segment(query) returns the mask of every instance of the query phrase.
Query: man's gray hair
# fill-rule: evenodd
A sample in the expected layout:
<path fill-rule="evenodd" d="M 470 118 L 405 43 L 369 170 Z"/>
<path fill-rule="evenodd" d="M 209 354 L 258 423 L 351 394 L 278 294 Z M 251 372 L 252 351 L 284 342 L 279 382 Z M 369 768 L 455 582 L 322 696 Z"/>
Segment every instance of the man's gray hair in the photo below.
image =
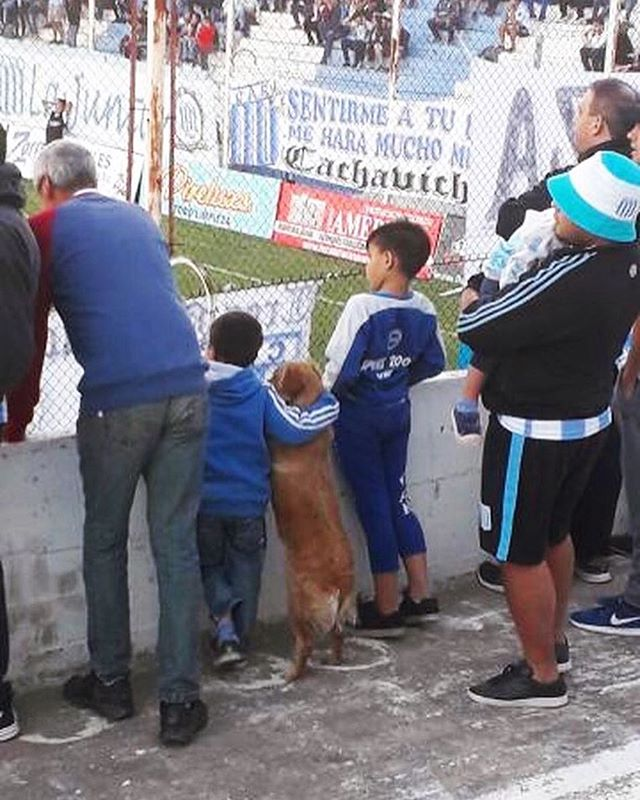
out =
<path fill-rule="evenodd" d="M 53 186 L 59 189 L 72 192 L 85 188 L 95 188 L 97 184 L 97 178 L 95 162 L 92 155 L 84 146 L 71 141 L 59 140 L 49 144 L 40 151 L 34 163 L 33 178 L 36 188 L 39 188 L 43 178 L 47 177 Z"/>

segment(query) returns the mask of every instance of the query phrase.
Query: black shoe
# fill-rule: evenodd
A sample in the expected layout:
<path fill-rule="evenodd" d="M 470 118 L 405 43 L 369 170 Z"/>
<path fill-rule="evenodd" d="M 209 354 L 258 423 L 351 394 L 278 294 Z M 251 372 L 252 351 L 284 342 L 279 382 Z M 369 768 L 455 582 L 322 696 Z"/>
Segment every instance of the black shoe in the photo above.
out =
<path fill-rule="evenodd" d="M 555 655 L 558 672 L 562 674 L 569 672 L 572 667 L 569 644 L 566 636 L 562 643 L 555 643 Z M 523 659 L 516 662 L 514 666 L 523 667 L 521 666 L 527 667 L 527 662 Z"/>
<path fill-rule="evenodd" d="M 246 658 L 241 649 L 238 642 L 234 640 L 229 640 L 219 643 L 215 646 L 213 663 L 215 668 L 222 670 L 227 670 L 244 662 Z"/>
<path fill-rule="evenodd" d="M 558 672 L 562 674 L 569 672 L 572 667 L 569 644 L 566 636 L 562 643 L 555 642 L 555 655 L 557 664 Z"/>
<path fill-rule="evenodd" d="M 123 677 L 110 684 L 103 682 L 92 672 L 86 675 L 74 675 L 63 685 L 63 696 L 65 700 L 75 707 L 92 710 L 109 721 L 119 721 L 133 716 L 134 712 L 132 693 L 128 676 Z"/>
<path fill-rule="evenodd" d="M 476 570 L 476 578 L 479 584 L 485 588 L 498 593 L 504 593 L 504 588 L 502 580 L 502 573 L 500 565 L 490 561 L 483 561 Z"/>
<path fill-rule="evenodd" d="M 498 675 L 480 684 L 468 688 L 468 695 L 475 702 L 488 705 L 510 707 L 554 708 L 566 705 L 568 701 L 567 688 L 563 677 L 559 676 L 557 680 L 550 683 L 542 683 L 535 680 L 532 676 L 532 670 L 525 661 L 508 666 Z"/>
<path fill-rule="evenodd" d="M 629 558 L 632 554 L 632 537 L 626 533 L 621 535 L 615 535 L 610 538 L 609 549 L 612 554 L 621 555 Z"/>
<path fill-rule="evenodd" d="M 5 742 L 11 740 L 19 735 L 19 726 L 16 714 L 12 704 L 13 698 L 11 687 L 7 684 L 0 683 L 0 742 Z"/>
<path fill-rule="evenodd" d="M 362 635 L 372 638 L 385 638 L 394 639 L 402 637 L 405 633 L 405 621 L 398 611 L 385 615 L 380 613 L 374 601 L 367 601 L 358 604 L 358 622 L 356 626 L 356 631 Z"/>
<path fill-rule="evenodd" d="M 399 612 L 407 626 L 419 626 L 423 623 L 439 619 L 439 606 L 437 598 L 433 597 L 428 597 L 418 602 L 414 601 L 406 592 L 400 605 Z"/>
<path fill-rule="evenodd" d="M 206 727 L 208 720 L 208 708 L 202 700 L 198 699 L 191 702 L 183 703 L 160 703 L 160 738 L 162 743 L 167 746 L 180 745 L 185 746 L 191 743 L 198 732 Z"/>
<path fill-rule="evenodd" d="M 613 578 L 609 569 L 608 559 L 595 557 L 585 562 L 576 562 L 575 567 L 575 572 L 576 576 L 586 583 L 593 584 L 601 584 L 611 582 Z"/>

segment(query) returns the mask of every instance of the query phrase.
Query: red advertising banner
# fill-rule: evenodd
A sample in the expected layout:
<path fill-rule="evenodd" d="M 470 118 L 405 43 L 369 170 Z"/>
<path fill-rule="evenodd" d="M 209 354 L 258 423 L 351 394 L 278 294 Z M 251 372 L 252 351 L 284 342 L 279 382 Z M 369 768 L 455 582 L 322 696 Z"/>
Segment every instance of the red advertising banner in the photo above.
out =
<path fill-rule="evenodd" d="M 436 250 L 443 223 L 443 215 L 389 205 L 360 196 L 352 196 L 296 184 L 282 183 L 273 238 L 275 242 L 297 248 L 311 250 L 328 255 L 362 263 L 366 263 L 366 240 L 373 229 L 402 216 L 422 226 L 430 238 L 432 254 Z M 419 277 L 429 278 L 428 271 L 424 269 Z"/>

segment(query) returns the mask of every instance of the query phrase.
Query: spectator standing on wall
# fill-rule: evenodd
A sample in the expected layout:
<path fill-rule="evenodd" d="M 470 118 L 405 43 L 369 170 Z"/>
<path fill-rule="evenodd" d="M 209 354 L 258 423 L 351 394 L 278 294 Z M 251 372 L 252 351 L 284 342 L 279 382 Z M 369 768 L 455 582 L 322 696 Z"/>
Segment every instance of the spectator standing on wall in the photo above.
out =
<path fill-rule="evenodd" d="M 52 44 L 63 44 L 64 40 L 65 5 L 65 0 L 48 0 L 48 9 L 47 18 L 52 30 L 53 36 Z"/>
<path fill-rule="evenodd" d="M 302 27 L 307 37 L 308 44 L 312 46 L 316 44 L 322 46 L 322 38 L 319 27 L 321 17 L 320 4 L 316 4 L 315 0 L 304 0 L 303 23 Z M 317 40 L 314 42 L 314 35 Z"/>
<path fill-rule="evenodd" d="M 82 5 L 81 0 L 65 0 L 65 7 L 68 24 L 66 40 L 67 45 L 75 48 L 77 44 L 77 36 L 80 24 Z"/>
<path fill-rule="evenodd" d="M 30 0 L 17 0 L 17 9 L 16 34 L 18 38 L 24 38 L 28 31 L 34 33 L 31 29 L 29 12 L 30 8 Z"/>
<path fill-rule="evenodd" d="M 131 654 L 127 557 L 130 512 L 139 478 L 144 478 L 147 489 L 147 516 L 158 581 L 160 613 L 158 645 L 161 740 L 164 744 L 188 744 L 207 723 L 207 708 L 199 698 L 198 649 L 199 570 L 195 527 L 202 478 L 206 407 L 203 363 L 193 328 L 177 294 L 165 245 L 158 227 L 140 207 L 103 196 L 96 190 L 96 167 L 90 152 L 76 143 L 60 141 L 43 148 L 34 163 L 34 182 L 45 210 L 30 219 L 43 259 L 36 327 L 37 354 L 29 376 L 9 398 L 9 439 L 21 439 L 39 396 L 39 382 L 46 344 L 48 309 L 52 303 L 62 318 L 74 355 L 85 372 L 79 386 L 81 397 L 77 436 L 85 504 L 83 567 L 87 603 L 90 673 L 71 677 L 64 686 L 64 698 L 74 706 L 90 709 L 113 722 L 134 714 L 129 672 Z"/>
<path fill-rule="evenodd" d="M 602 583 L 612 580 L 605 556 L 607 551 L 620 490 L 620 443 L 615 426 L 609 426 L 606 440 L 583 495 L 575 510 L 571 525 L 576 557 L 576 573 L 589 583 Z M 639 98 L 635 90 L 619 79 L 603 79 L 593 83 L 581 98 L 574 124 L 574 141 L 579 163 L 599 151 L 608 150 L 629 156 L 630 147 L 627 135 L 637 119 Z M 500 208 L 495 233 L 507 240 L 523 224 L 527 209 L 541 211 L 551 207 L 552 201 L 546 183 L 547 178 L 568 171 L 566 167 L 550 173 L 545 179 L 518 197 L 507 199 Z M 490 561 L 483 561 L 477 571 L 478 581 L 486 588 L 500 593 L 504 590 L 500 566 Z M 612 384 L 614 380 L 614 368 L 612 363 Z"/>
<path fill-rule="evenodd" d="M 0 407 L 4 395 L 17 384 L 28 368 L 33 354 L 33 315 L 40 260 L 37 245 L 29 226 L 21 213 L 25 201 L 20 172 L 14 165 L 3 163 L 0 167 Z M 6 741 L 17 736 L 19 732 L 18 721 L 13 708 L 13 699 L 11 686 L 6 680 L 9 662 L 9 629 L 2 563 L 0 560 L 0 742 Z"/>

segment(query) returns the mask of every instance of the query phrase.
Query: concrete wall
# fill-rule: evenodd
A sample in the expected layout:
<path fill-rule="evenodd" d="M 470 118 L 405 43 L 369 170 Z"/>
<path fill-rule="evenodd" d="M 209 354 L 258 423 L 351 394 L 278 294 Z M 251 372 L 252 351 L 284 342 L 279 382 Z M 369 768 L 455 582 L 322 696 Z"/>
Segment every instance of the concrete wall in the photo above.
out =
<path fill-rule="evenodd" d="M 0 554 L 6 573 L 12 645 L 11 672 L 16 681 L 34 683 L 85 661 L 85 610 L 81 568 L 82 494 L 74 439 L 70 438 L 0 447 L 0 505 L 1 513 Z M 459 391 L 461 377 L 450 373 L 413 389 L 413 431 L 410 449 L 409 490 L 417 513 L 427 532 L 432 579 L 436 583 L 472 570 L 477 560 L 476 514 L 479 479 L 480 449 L 456 445 L 451 429 L 450 408 Z M 131 518 L 130 571 L 132 634 L 136 651 L 151 649 L 155 642 L 157 612 L 155 578 L 148 543 L 144 513 L 144 487 L 139 488 Z M 265 622 L 285 615 L 285 605 L 282 551 L 271 523 L 260 616 Z M 344 522 L 354 540 L 361 588 L 367 586 L 367 564 L 360 534 L 347 498 L 343 491 Z"/>

